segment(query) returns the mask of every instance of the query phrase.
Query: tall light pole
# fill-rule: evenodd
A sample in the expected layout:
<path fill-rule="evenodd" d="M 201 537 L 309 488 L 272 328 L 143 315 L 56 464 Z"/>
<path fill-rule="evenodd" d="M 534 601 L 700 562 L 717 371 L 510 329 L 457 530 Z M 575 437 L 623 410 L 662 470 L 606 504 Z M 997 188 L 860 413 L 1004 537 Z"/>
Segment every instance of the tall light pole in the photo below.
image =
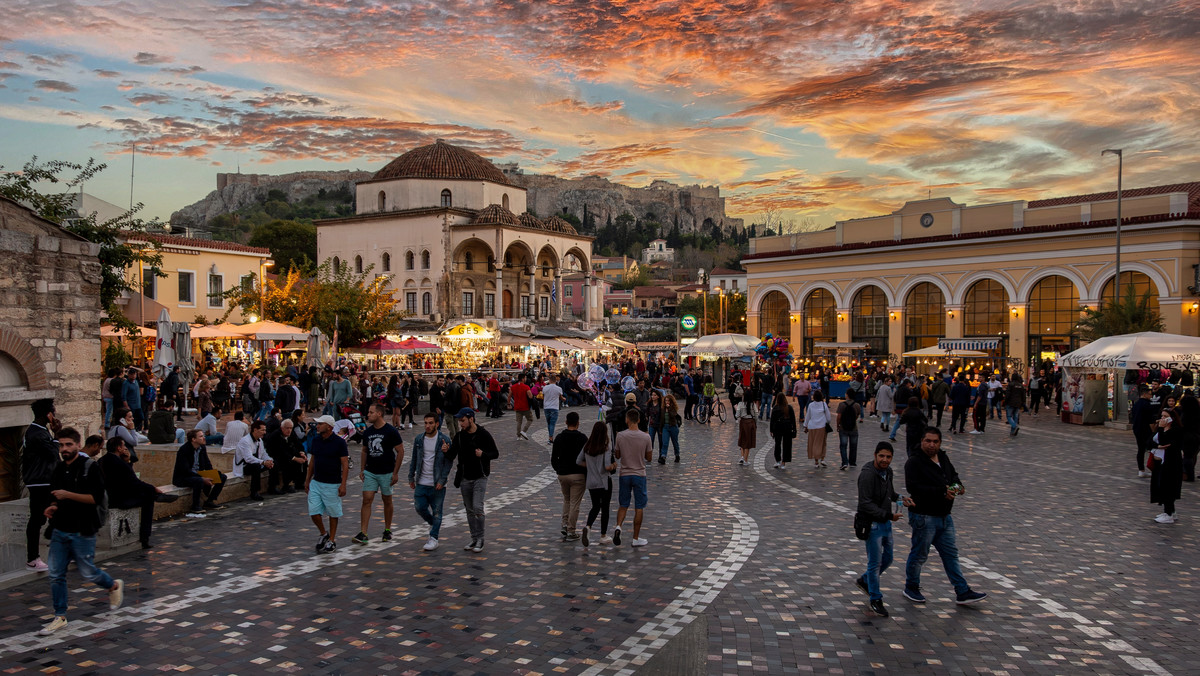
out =
<path fill-rule="evenodd" d="M 1115 154 L 1118 158 L 1117 212 L 1116 223 L 1116 251 L 1115 266 L 1116 274 L 1114 282 L 1115 305 L 1119 306 L 1121 297 L 1121 281 L 1120 277 L 1121 271 L 1121 237 L 1122 215 L 1122 184 L 1123 162 L 1123 149 L 1106 149 L 1102 151 L 1102 156 L 1109 154 Z"/>

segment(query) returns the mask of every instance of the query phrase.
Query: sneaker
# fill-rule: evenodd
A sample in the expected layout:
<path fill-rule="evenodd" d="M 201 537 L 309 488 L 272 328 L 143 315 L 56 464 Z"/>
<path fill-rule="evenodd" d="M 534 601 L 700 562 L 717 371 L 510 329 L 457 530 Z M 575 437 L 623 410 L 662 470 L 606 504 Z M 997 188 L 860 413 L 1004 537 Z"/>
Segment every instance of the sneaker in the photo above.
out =
<path fill-rule="evenodd" d="M 27 569 L 41 572 L 48 570 L 48 565 L 39 557 L 31 561 L 26 564 Z"/>
<path fill-rule="evenodd" d="M 1017 436 L 1020 430 L 1020 426 L 1019 425 L 1013 429 L 1012 436 Z"/>
<path fill-rule="evenodd" d="M 889 617 L 889 613 L 885 607 L 883 601 L 881 599 L 870 601 L 870 608 L 875 614 L 881 617 Z"/>
<path fill-rule="evenodd" d="M 423 547 L 423 551 L 433 551 L 437 549 L 439 544 L 438 539 L 433 537 L 429 537 L 428 541 Z"/>
<path fill-rule="evenodd" d="M 957 595 L 956 603 L 959 605 L 968 605 L 980 602 L 986 598 L 988 594 L 977 592 L 969 589 L 967 592 Z"/>
<path fill-rule="evenodd" d="M 679 455 L 675 455 L 674 458 L 674 462 L 676 463 L 680 463 L 681 461 L 681 459 Z"/>
<path fill-rule="evenodd" d="M 736 465 L 741 466 L 745 464 L 743 459 L 739 458 Z"/>
<path fill-rule="evenodd" d="M 476 545 L 477 541 L 473 538 L 468 544 L 463 547 L 463 551 L 473 551 Z"/>
<path fill-rule="evenodd" d="M 568 532 L 566 528 L 564 528 L 560 530 L 560 537 L 561 541 L 565 542 L 568 538 Z"/>
<path fill-rule="evenodd" d="M 324 547 L 329 541 L 329 537 L 327 533 L 322 533 L 318 543 L 315 545 L 315 550 L 318 554 L 322 552 Z"/>
<path fill-rule="evenodd" d="M 922 604 L 926 603 L 926 599 L 919 590 L 911 589 L 906 587 L 902 593 L 905 598 L 915 603 Z"/>
<path fill-rule="evenodd" d="M 891 442 L 895 442 L 896 440 L 897 439 L 893 436 L 889 436 L 888 440 Z"/>
<path fill-rule="evenodd" d="M 392 540 L 392 531 L 389 529 L 385 529 L 382 534 L 381 539 L 382 541 L 387 542 Z"/>
<path fill-rule="evenodd" d="M 1147 478 L 1151 476 L 1150 472 L 1144 471 L 1139 471 L 1138 474 L 1138 478 Z"/>
<path fill-rule="evenodd" d="M 663 465 L 667 464 L 666 463 L 666 457 L 661 455 L 658 459 L 658 464 Z"/>
<path fill-rule="evenodd" d="M 564 541 L 572 541 L 580 539 L 580 535 L 575 531 L 571 531 L 565 536 Z"/>
<path fill-rule="evenodd" d="M 337 547 L 336 542 L 329 540 L 324 545 L 322 549 L 322 553 L 333 553 Z"/>
<path fill-rule="evenodd" d="M 781 463 L 777 462 L 773 464 L 775 469 L 780 469 L 781 467 Z"/>
<path fill-rule="evenodd" d="M 205 510 L 215 510 L 219 508 L 217 504 L 213 500 L 209 500 L 204 503 L 203 508 Z"/>
<path fill-rule="evenodd" d="M 368 535 L 364 532 L 360 532 L 351 539 L 352 543 L 359 545 L 365 545 L 368 543 L 369 539 Z"/>
<path fill-rule="evenodd" d="M 828 466 L 824 460 L 820 460 L 822 461 L 819 461 L 819 466 L 822 468 L 827 468 L 827 466 Z"/>
<path fill-rule="evenodd" d="M 621 543 L 621 528 L 618 526 L 613 529 L 612 543 L 618 547 Z"/>
<path fill-rule="evenodd" d="M 109 591 L 109 598 L 110 610 L 116 610 L 121 607 L 123 600 L 124 585 L 123 580 L 119 579 L 114 581 L 113 587 Z"/>
<path fill-rule="evenodd" d="M 855 580 L 855 584 L 864 594 L 869 594 L 869 590 L 866 582 L 864 576 L 860 576 Z"/>
<path fill-rule="evenodd" d="M 635 547 L 639 547 L 646 546 L 648 543 L 647 539 L 643 538 L 636 538 L 631 541 L 631 546 Z"/>
<path fill-rule="evenodd" d="M 479 538 L 475 543 L 475 545 L 472 550 L 475 553 L 479 553 L 483 551 L 485 543 L 483 538 Z"/>
<path fill-rule="evenodd" d="M 844 471 L 846 471 L 848 468 L 848 464 L 842 464 L 839 468 L 839 470 Z"/>
<path fill-rule="evenodd" d="M 185 518 L 198 519 L 206 518 L 206 514 L 203 512 L 189 512 L 185 514 Z"/>
<path fill-rule="evenodd" d="M 978 430 L 972 430 L 968 433 L 977 435 L 978 434 L 982 434 L 982 432 Z"/>
<path fill-rule="evenodd" d="M 586 547 L 590 547 L 589 528 L 585 526 L 581 531 L 580 538 L 582 546 Z"/>
<path fill-rule="evenodd" d="M 48 636 L 66 627 L 68 623 L 66 618 L 62 616 L 55 616 L 51 622 L 45 625 L 39 630 L 38 635 L 43 636 Z"/>
<path fill-rule="evenodd" d="M 612 539 L 606 535 L 602 535 L 599 541 L 599 545 L 608 545 L 612 544 Z"/>
<path fill-rule="evenodd" d="M 1156 522 L 1164 524 L 1171 524 L 1175 523 L 1177 519 L 1174 515 L 1170 515 L 1164 513 L 1155 518 Z"/>

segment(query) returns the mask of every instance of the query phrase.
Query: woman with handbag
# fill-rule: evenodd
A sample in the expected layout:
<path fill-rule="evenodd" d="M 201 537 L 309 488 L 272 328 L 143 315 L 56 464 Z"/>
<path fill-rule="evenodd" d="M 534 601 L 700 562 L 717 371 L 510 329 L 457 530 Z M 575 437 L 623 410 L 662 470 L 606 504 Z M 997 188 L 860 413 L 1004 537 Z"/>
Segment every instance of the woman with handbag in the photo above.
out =
<path fill-rule="evenodd" d="M 795 414 L 785 396 L 778 396 L 774 398 L 775 404 L 770 420 L 770 431 L 774 439 L 775 469 L 786 469 L 786 465 L 792 461 L 792 441 L 797 435 L 797 424 Z"/>
<path fill-rule="evenodd" d="M 1178 411 L 1171 409 L 1164 409 L 1157 424 L 1158 431 L 1152 440 L 1157 446 L 1148 456 L 1151 473 L 1151 489 L 1150 502 L 1163 506 L 1163 512 L 1155 518 L 1156 523 L 1171 524 L 1176 523 L 1175 508 L 1175 501 L 1181 498 L 1183 474 L 1183 456 L 1182 451 L 1185 433 Z"/>
<path fill-rule="evenodd" d="M 676 463 L 680 462 L 680 455 L 678 434 L 682 420 L 680 416 L 677 402 L 673 394 L 667 394 L 664 400 L 661 432 L 660 433 L 660 449 L 659 453 L 660 461 L 665 462 L 669 445 L 673 443 L 674 451 L 674 459 Z"/>
<path fill-rule="evenodd" d="M 824 396 L 824 392 L 815 388 L 812 395 L 812 401 L 809 405 L 805 415 L 805 427 L 807 431 L 807 457 L 814 461 L 814 468 L 825 468 L 826 447 L 827 433 L 833 429 L 830 424 L 832 417 Z"/>

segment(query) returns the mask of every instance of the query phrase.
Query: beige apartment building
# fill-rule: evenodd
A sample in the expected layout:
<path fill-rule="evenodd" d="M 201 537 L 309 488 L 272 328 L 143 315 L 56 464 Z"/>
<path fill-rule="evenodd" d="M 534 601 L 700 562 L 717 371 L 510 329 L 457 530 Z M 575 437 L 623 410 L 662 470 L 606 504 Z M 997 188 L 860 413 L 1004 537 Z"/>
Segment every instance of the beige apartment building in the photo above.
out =
<path fill-rule="evenodd" d="M 1114 298 L 1117 193 L 1108 193 L 965 206 L 946 198 L 912 201 L 890 214 L 837 222 L 834 227 L 817 232 L 752 239 L 743 266 L 748 272 L 748 333 L 789 336 L 796 355 L 816 355 L 832 344 L 887 359 L 949 339 L 1025 365 L 1075 349 L 1080 343 L 1072 334 L 1082 306 L 1095 307 Z M 1122 202 L 1121 253 L 1121 293 L 1132 283 L 1136 293 L 1151 292 L 1151 303 L 1161 311 L 1168 332 L 1200 336 L 1200 300 L 1196 293 L 1200 247 L 1200 181 L 1123 191 Z"/>

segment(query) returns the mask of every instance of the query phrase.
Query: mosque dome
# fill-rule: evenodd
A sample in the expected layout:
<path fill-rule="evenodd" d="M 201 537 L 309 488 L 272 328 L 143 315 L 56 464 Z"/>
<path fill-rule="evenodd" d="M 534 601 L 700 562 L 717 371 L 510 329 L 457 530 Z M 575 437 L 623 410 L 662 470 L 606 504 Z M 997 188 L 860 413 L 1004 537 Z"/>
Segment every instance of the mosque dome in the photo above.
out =
<path fill-rule="evenodd" d="M 447 143 L 439 138 L 435 143 L 418 147 L 405 153 L 391 161 L 374 175 L 373 179 L 408 179 L 406 178 L 476 180 L 505 184 L 510 183 L 503 173 L 487 159 L 467 149 Z"/>

